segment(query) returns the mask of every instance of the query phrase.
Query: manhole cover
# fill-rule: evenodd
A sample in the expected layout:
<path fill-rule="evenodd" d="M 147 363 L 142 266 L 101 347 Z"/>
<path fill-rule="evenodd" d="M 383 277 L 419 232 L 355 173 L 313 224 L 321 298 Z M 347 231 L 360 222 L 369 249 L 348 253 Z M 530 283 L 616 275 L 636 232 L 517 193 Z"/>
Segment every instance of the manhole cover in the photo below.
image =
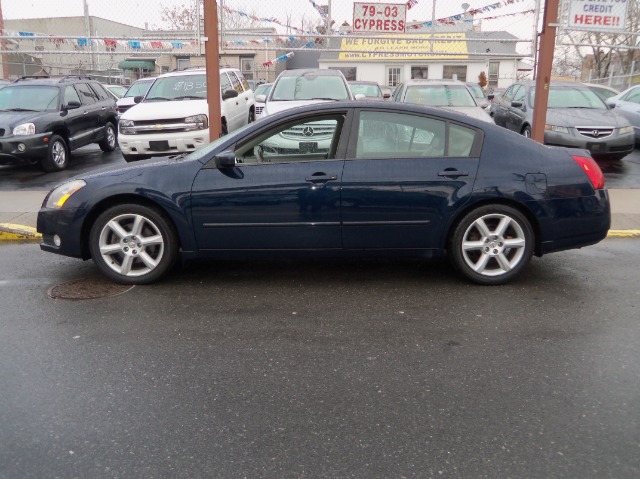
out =
<path fill-rule="evenodd" d="M 124 293 L 133 288 L 133 285 L 123 285 L 112 282 L 106 279 L 98 278 L 90 279 L 86 278 L 58 284 L 49 289 L 48 296 L 52 299 L 83 300 L 115 296 Z"/>

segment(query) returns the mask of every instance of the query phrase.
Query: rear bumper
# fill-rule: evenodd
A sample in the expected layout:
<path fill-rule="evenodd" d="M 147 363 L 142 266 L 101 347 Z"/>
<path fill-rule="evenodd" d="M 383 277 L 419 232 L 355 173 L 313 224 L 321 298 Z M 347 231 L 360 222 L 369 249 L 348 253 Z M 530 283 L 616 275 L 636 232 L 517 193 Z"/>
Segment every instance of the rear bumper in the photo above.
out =
<path fill-rule="evenodd" d="M 593 196 L 549 200 L 546 205 L 551 220 L 544 226 L 544 230 L 549 231 L 551 240 L 542 238 L 541 247 L 541 254 L 587 246 L 601 241 L 606 237 L 611 225 L 611 216 L 608 190 L 597 190 Z"/>

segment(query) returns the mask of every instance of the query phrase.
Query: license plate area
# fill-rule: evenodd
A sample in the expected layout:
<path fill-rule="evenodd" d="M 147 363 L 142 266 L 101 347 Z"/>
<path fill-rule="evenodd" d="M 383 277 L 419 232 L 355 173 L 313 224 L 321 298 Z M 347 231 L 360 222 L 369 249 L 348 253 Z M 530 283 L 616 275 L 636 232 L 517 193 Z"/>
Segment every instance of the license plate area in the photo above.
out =
<path fill-rule="evenodd" d="M 586 145 L 587 149 L 592 152 L 602 152 L 607 150 L 607 144 L 603 142 L 603 143 L 588 142 Z"/>
<path fill-rule="evenodd" d="M 152 151 L 165 151 L 169 150 L 169 144 L 167 140 L 161 140 L 159 141 L 150 141 L 149 144 L 149 150 Z"/>
<path fill-rule="evenodd" d="M 300 153 L 314 153 L 318 152 L 318 146 L 317 142 L 299 142 L 299 147 Z"/>

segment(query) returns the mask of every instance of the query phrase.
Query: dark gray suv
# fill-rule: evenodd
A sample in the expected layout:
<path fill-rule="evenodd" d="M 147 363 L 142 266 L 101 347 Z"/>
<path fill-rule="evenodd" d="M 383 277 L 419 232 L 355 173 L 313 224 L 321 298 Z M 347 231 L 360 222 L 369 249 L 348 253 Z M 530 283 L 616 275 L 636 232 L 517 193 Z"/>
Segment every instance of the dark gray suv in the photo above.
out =
<path fill-rule="evenodd" d="M 117 147 L 117 127 L 115 101 L 98 81 L 86 76 L 41 77 L 23 77 L 0 89 L 0 164 L 40 164 L 45 171 L 58 171 L 67 167 L 71 151 L 91 143 L 98 143 L 103 152 L 112 151 Z"/>

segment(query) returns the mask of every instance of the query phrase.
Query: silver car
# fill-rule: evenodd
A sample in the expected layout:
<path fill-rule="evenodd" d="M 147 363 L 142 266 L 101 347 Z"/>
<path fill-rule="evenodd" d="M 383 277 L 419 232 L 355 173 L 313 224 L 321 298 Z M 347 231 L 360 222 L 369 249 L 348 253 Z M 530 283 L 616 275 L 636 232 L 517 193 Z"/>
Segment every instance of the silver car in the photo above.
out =
<path fill-rule="evenodd" d="M 611 97 L 604 102 L 611 108 L 613 108 L 622 115 L 630 122 L 634 129 L 635 135 L 635 143 L 640 145 L 640 85 L 636 85 L 616 95 Z"/>
<path fill-rule="evenodd" d="M 634 150 L 634 129 L 625 117 L 613 110 L 609 110 L 603 101 L 589 88 L 577 82 L 551 82 L 549 91 L 548 106 L 545 124 L 544 143 L 550 145 L 588 149 L 595 158 L 619 160 Z M 530 137 L 533 120 L 533 111 L 535 96 L 535 81 L 523 81 L 510 85 L 504 94 L 494 99 L 492 113 L 496 124 Z"/>
<path fill-rule="evenodd" d="M 492 123 L 493 121 L 489 114 L 478 104 L 472 94 L 464 83 L 456 80 L 425 80 L 416 79 L 409 80 L 399 85 L 394 92 L 393 97 L 394 101 L 413 103 L 442 108 L 463 113 L 471 117 Z"/>

